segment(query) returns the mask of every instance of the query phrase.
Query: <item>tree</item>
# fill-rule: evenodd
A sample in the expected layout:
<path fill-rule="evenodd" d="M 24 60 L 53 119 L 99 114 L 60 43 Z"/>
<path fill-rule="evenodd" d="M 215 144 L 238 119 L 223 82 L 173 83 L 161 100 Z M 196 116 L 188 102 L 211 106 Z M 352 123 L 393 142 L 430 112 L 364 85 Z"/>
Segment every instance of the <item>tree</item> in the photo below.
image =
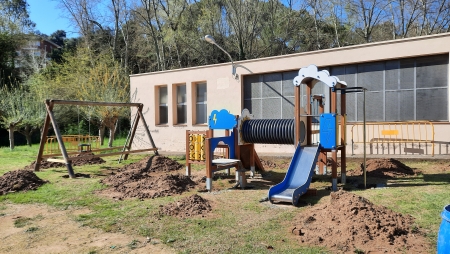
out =
<path fill-rule="evenodd" d="M 23 109 L 21 113 L 23 114 L 23 119 L 18 126 L 17 131 L 26 137 L 27 145 L 31 146 L 32 142 L 31 138 L 33 133 L 41 129 L 43 125 L 46 114 L 45 106 L 43 100 L 39 100 L 35 95 L 29 92 L 25 92 L 23 100 Z"/>
<path fill-rule="evenodd" d="M 6 32 L 14 34 L 21 33 L 26 33 L 31 32 L 35 25 L 29 18 L 28 9 L 28 5 L 26 0 L 2 0 L 0 3 L 0 32 Z"/>
<path fill-rule="evenodd" d="M 10 84 L 13 79 L 15 75 L 13 75 L 15 67 L 15 63 L 14 62 L 16 58 L 16 49 L 19 44 L 17 36 L 11 34 L 6 32 L 0 32 L 0 49 L 1 47 L 0 54 L 0 85 Z"/>
<path fill-rule="evenodd" d="M 18 81 L 20 81 L 18 74 L 15 70 L 15 61 L 17 56 L 16 51 L 19 48 L 25 43 L 26 39 L 24 33 L 31 32 L 35 25 L 29 18 L 28 11 L 28 5 L 25 0 L 2 0 L 0 3 L 0 74 L 0 84 L 3 85 L 7 84 L 9 85 L 14 84 Z"/>
<path fill-rule="evenodd" d="M 383 22 L 386 16 L 386 9 L 388 5 L 388 2 L 383 0 L 351 0 L 349 3 L 349 13 L 353 18 L 355 22 L 355 32 L 363 38 L 365 42 L 371 42 L 372 38 L 371 37 L 374 29 L 379 24 Z"/>
<path fill-rule="evenodd" d="M 229 25 L 229 31 L 231 40 L 233 45 L 229 48 L 238 48 L 238 60 L 244 60 L 248 58 L 254 58 L 255 53 L 253 48 L 256 44 L 257 38 L 261 30 L 260 22 L 259 21 L 262 17 L 261 7 L 263 3 L 258 0 L 250 0 L 246 1 L 238 0 L 225 0 L 225 9 L 227 21 Z"/>
<path fill-rule="evenodd" d="M 129 84 L 128 77 L 119 63 L 113 60 L 110 56 L 105 54 L 99 57 L 96 61 L 94 66 L 86 74 L 88 79 L 84 79 L 81 83 L 77 94 L 79 99 L 90 101 L 115 102 L 129 102 Z M 129 112 L 129 108 L 121 107 L 96 107 L 92 108 L 89 108 L 84 112 L 97 120 L 99 124 L 99 133 L 103 144 L 104 131 L 104 127 L 106 127 L 110 130 L 108 147 L 112 147 L 116 129 L 116 125 L 119 118 L 127 116 Z"/>
<path fill-rule="evenodd" d="M 63 64 L 54 64 L 40 74 L 33 77 L 29 83 L 32 91 L 40 98 L 56 98 L 70 100 L 114 102 L 125 102 L 129 101 L 129 80 L 126 72 L 119 62 L 114 60 L 111 53 L 104 53 L 92 58 L 93 54 L 89 48 L 78 48 L 74 54 L 65 53 Z M 109 145 L 111 146 L 114 139 L 115 129 L 115 125 L 119 117 L 126 117 L 129 109 L 113 107 L 79 107 L 80 111 L 99 127 L 99 134 L 103 142 L 105 127 L 110 130 L 110 141 Z M 67 113 L 68 108 L 62 107 L 55 111 L 58 119 L 66 119 L 69 121 L 74 119 L 68 115 L 77 113 L 73 108 L 71 113 Z"/>
<path fill-rule="evenodd" d="M 25 90 L 21 87 L 9 87 L 5 85 L 0 89 L 0 113 L 1 111 L 0 120 L 0 125 L 8 130 L 9 134 L 10 150 L 13 150 L 15 145 L 14 138 L 14 133 L 17 129 L 25 117 L 24 112 L 25 104 Z"/>

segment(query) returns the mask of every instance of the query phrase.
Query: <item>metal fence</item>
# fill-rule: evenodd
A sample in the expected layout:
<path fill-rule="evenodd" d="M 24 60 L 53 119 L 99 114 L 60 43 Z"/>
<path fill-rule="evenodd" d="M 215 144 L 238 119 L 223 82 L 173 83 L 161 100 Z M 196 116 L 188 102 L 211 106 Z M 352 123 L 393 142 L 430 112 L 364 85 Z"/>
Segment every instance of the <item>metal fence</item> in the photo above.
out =
<path fill-rule="evenodd" d="M 65 147 L 68 152 L 72 151 L 79 151 L 83 148 L 81 146 L 88 144 L 92 149 L 96 149 L 100 148 L 100 136 L 80 135 L 63 135 L 62 140 L 64 143 Z M 61 153 L 60 148 L 56 136 L 48 136 L 46 142 L 45 149 L 45 153 L 48 154 Z"/>
<path fill-rule="evenodd" d="M 433 157 L 435 153 L 435 143 L 434 124 L 428 121 L 411 121 L 406 122 L 372 122 L 366 123 L 366 141 L 369 146 L 370 154 L 431 154 Z M 363 129 L 363 123 L 353 123 L 348 125 L 351 126 L 351 135 L 352 155 L 357 149 L 359 144 L 364 144 Z"/>

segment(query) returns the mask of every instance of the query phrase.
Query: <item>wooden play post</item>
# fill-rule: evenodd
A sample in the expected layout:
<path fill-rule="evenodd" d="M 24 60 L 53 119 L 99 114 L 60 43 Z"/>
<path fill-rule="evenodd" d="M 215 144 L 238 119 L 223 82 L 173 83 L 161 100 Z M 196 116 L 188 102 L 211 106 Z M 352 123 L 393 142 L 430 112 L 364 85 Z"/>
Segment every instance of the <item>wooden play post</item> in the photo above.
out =
<path fill-rule="evenodd" d="M 294 119 L 295 123 L 294 144 L 296 148 L 299 144 L 301 135 L 299 126 L 300 126 L 300 102 L 301 96 L 300 91 L 300 86 L 294 86 L 294 91 L 295 109 L 294 107 L 295 112 Z"/>
<path fill-rule="evenodd" d="M 43 131 L 41 135 L 41 140 L 39 149 L 36 162 L 35 164 L 34 171 L 39 171 L 40 166 L 40 162 L 41 162 L 45 144 L 43 141 L 47 139 L 47 131 Z M 46 118 L 44 122 L 43 130 L 48 130 L 50 122 L 50 114 L 47 112 L 51 112 L 53 108 L 53 105 L 49 105 L 47 101 L 45 103 L 46 107 L 47 115 L 46 113 Z"/>
<path fill-rule="evenodd" d="M 332 189 L 333 191 L 337 191 L 337 152 L 338 148 L 335 148 L 335 149 L 331 151 L 332 155 L 331 159 L 332 173 Z M 333 113 L 337 114 L 337 95 L 335 91 L 332 91 L 330 92 L 331 96 L 331 107 L 330 112 Z"/>
<path fill-rule="evenodd" d="M 47 99 L 45 102 L 47 113 L 46 122 L 45 120 L 44 127 L 45 129 L 43 130 L 40 148 L 36 162 L 35 167 L 35 171 L 39 170 L 40 163 L 42 159 L 43 149 L 47 135 L 49 124 L 50 120 L 51 121 L 55 134 L 57 138 L 58 144 L 66 165 L 68 172 L 70 178 L 74 178 L 75 176 L 73 169 L 64 144 L 60 133 L 59 128 L 55 120 L 52 110 L 54 105 L 53 101 Z"/>

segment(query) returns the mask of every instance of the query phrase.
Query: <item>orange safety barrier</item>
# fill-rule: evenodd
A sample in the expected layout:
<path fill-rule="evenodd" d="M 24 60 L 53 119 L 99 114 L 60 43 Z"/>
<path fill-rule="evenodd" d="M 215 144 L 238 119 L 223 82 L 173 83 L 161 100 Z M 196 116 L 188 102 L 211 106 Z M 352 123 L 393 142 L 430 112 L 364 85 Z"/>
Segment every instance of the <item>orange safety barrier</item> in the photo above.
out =
<path fill-rule="evenodd" d="M 431 145 L 431 155 L 434 156 L 434 125 L 428 121 L 410 121 L 406 122 L 372 122 L 366 123 L 366 141 L 370 146 L 370 154 L 384 154 L 387 149 L 387 154 L 392 154 L 390 150 L 396 155 L 398 150 L 401 155 L 403 145 L 403 153 L 406 154 L 411 153 L 428 154 L 428 145 Z M 364 144 L 363 131 L 363 123 L 352 123 L 351 131 L 352 139 L 352 154 L 354 154 L 354 144 Z"/>
<path fill-rule="evenodd" d="M 100 136 L 80 135 L 62 135 L 62 141 L 63 141 L 67 151 L 85 151 L 86 147 L 88 147 L 88 152 L 92 149 L 96 149 L 100 148 Z M 46 140 L 45 153 L 48 154 L 61 153 L 60 148 L 56 136 L 48 136 Z"/>

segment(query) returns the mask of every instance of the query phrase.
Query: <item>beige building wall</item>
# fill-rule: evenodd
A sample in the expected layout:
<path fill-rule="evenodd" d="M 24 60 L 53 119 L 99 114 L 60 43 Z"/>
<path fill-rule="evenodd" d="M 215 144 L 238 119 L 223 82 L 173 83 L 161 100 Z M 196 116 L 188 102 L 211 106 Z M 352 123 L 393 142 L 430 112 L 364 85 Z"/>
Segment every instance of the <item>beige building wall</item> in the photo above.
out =
<path fill-rule="evenodd" d="M 202 82 L 207 82 L 207 103 L 208 115 L 212 110 L 228 109 L 230 113 L 240 115 L 243 105 L 243 80 L 245 75 L 297 70 L 311 64 L 318 65 L 319 71 L 323 67 L 352 64 L 403 58 L 442 54 L 450 54 L 450 33 L 436 35 L 397 40 L 309 52 L 235 62 L 237 68 L 238 80 L 232 76 L 232 68 L 230 63 L 219 64 L 174 70 L 131 75 L 131 93 L 136 92 L 137 98 L 132 99 L 145 104 L 145 117 L 156 145 L 161 151 L 185 152 L 185 130 L 205 130 L 209 128 L 205 125 L 195 125 L 195 103 L 194 92 L 195 84 Z M 175 117 L 176 113 L 176 100 L 174 96 L 177 84 L 186 84 L 187 102 L 187 124 L 177 125 Z M 168 125 L 157 125 L 157 86 L 168 86 L 168 108 L 169 114 Z M 294 145 L 271 145 L 259 144 L 255 147 L 258 153 L 294 153 Z M 450 142 L 449 123 L 437 123 L 435 127 L 435 140 L 443 142 Z M 347 128 L 347 137 L 351 136 L 349 128 Z M 213 47 L 205 41 L 205 47 Z M 352 150 L 350 147 L 346 150 L 351 154 Z M 359 149 L 357 154 L 363 150 Z"/>

